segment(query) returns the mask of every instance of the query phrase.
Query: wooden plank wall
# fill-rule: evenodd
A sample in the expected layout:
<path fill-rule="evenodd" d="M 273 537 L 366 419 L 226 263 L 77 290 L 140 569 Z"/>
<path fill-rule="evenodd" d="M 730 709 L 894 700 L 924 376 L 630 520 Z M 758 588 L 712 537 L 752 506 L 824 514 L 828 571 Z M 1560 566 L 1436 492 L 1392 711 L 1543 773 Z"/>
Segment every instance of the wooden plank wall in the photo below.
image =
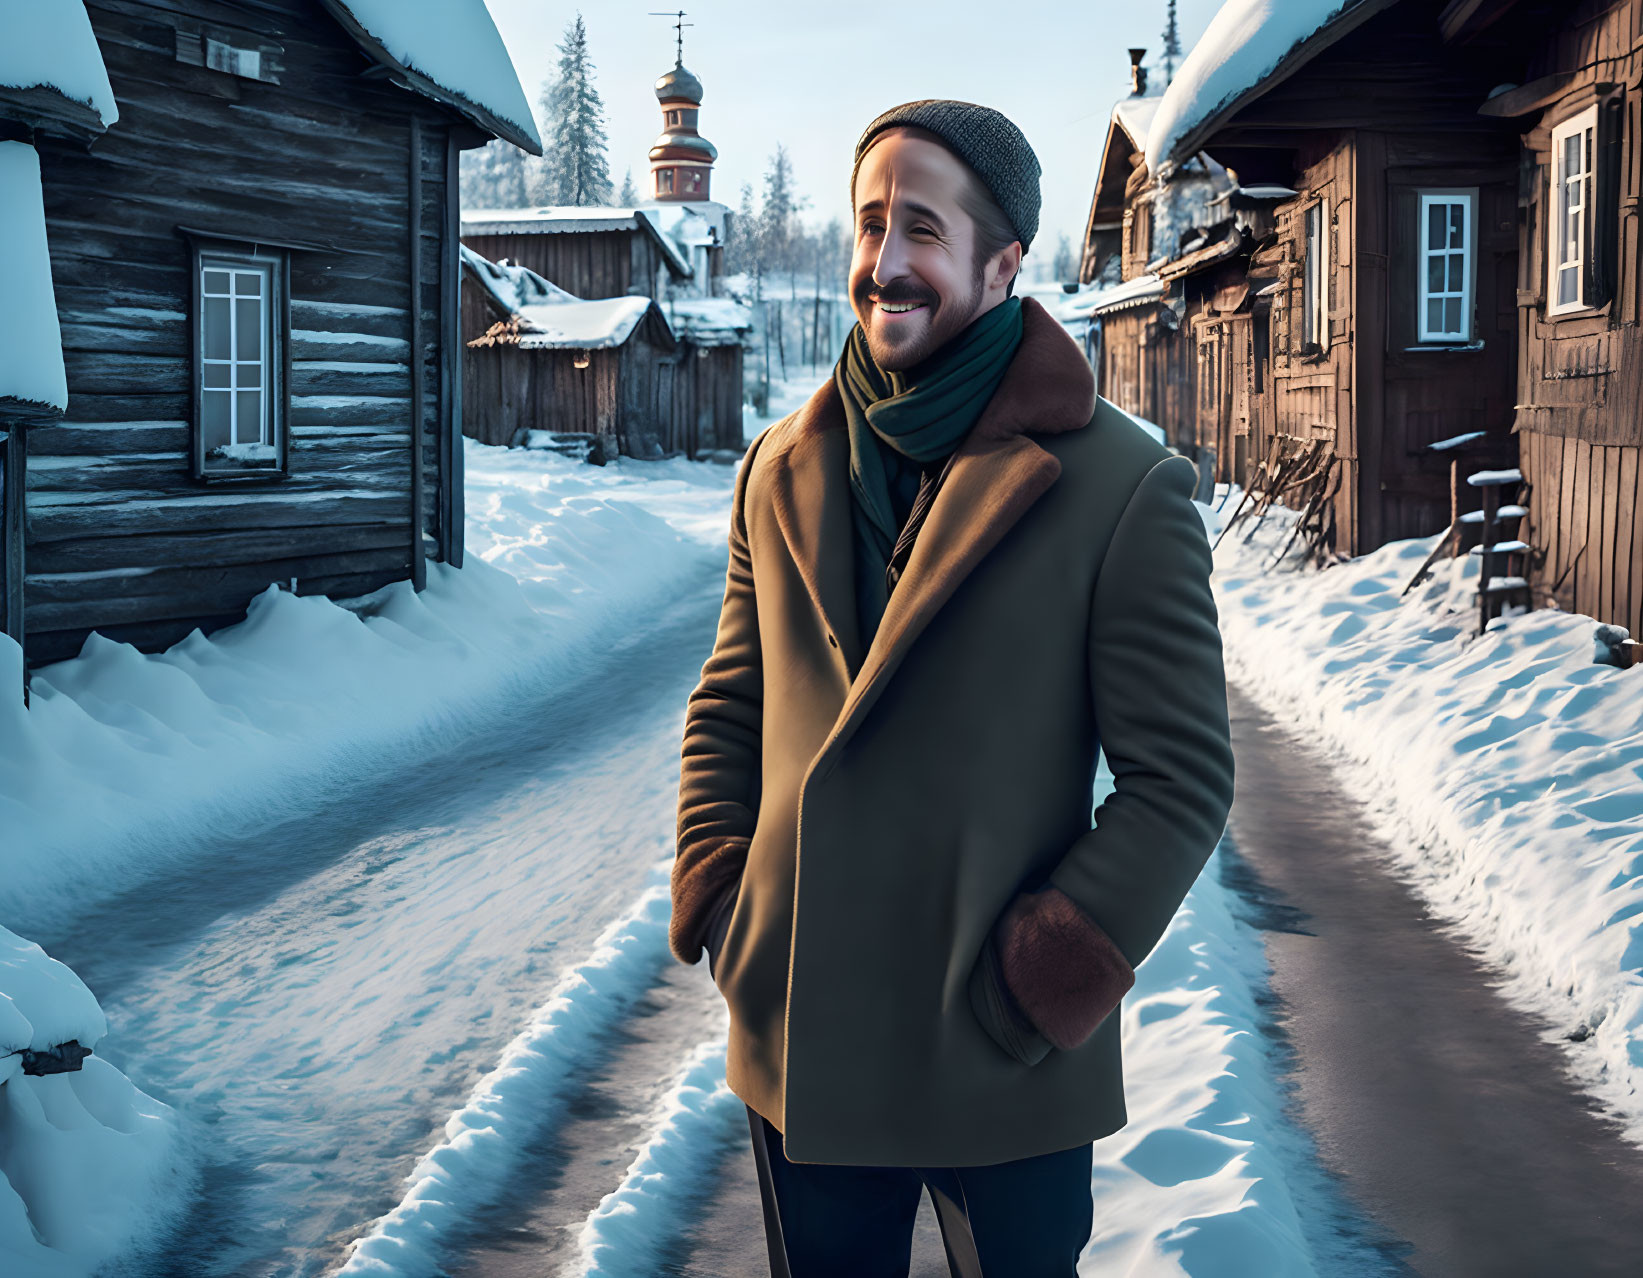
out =
<path fill-rule="evenodd" d="M 119 105 L 121 119 L 89 151 L 42 138 L 48 228 L 70 396 L 63 424 L 29 432 L 27 621 L 31 664 L 74 654 L 91 628 L 151 650 L 240 617 L 249 598 L 271 583 L 297 579 L 299 593 L 356 594 L 411 574 L 409 186 L 411 115 L 421 117 L 425 519 L 438 545 L 441 412 L 450 392 L 439 379 L 441 234 L 449 115 L 425 100 L 360 75 L 366 59 L 316 2 L 229 4 L 207 0 L 92 0 L 89 9 Z M 291 475 L 263 485 L 215 487 L 188 478 L 190 258 L 178 224 L 239 236 L 324 242 L 339 251 L 292 253 Z M 176 61 L 174 28 L 179 15 L 251 31 L 285 47 L 280 85 L 249 81 Z"/>
<path fill-rule="evenodd" d="M 1562 71 L 1574 73 L 1566 96 L 1538 117 L 1525 117 L 1526 189 L 1518 278 L 1520 360 L 1517 422 L 1522 468 L 1530 487 L 1527 536 L 1538 555 L 1529 577 L 1535 600 L 1643 632 L 1643 548 L 1639 536 L 1639 449 L 1643 442 L 1643 346 L 1639 326 L 1639 202 L 1643 197 L 1643 2 L 1606 3 L 1583 0 L 1569 7 L 1565 21 L 1537 44 L 1525 80 Z M 1624 104 L 1618 196 L 1618 266 L 1615 297 L 1599 309 L 1553 319 L 1545 317 L 1548 272 L 1546 248 L 1552 126 L 1592 101 L 1593 86 L 1601 80 L 1622 86 Z"/>
<path fill-rule="evenodd" d="M 636 229 L 614 231 L 488 234 L 464 234 L 462 242 L 492 261 L 506 260 L 529 268 L 579 298 L 591 300 L 628 295 L 631 286 L 638 286 L 647 296 L 657 296 L 657 267 L 660 263 L 660 250 L 648 235 Z"/>
<path fill-rule="evenodd" d="M 1103 316 L 1102 364 L 1102 395 L 1120 407 L 1160 426 L 1171 444 L 1191 455 L 1195 442 L 1196 354 L 1189 334 L 1160 318 L 1163 307 L 1151 303 Z"/>

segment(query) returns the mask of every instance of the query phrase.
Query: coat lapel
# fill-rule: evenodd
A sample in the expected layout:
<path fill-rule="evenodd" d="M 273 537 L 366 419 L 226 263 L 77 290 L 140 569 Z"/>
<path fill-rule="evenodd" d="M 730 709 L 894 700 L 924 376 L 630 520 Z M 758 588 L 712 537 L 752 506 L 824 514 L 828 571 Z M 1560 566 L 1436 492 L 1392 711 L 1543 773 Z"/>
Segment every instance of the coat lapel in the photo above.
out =
<path fill-rule="evenodd" d="M 854 586 L 848 429 L 836 386 L 830 377 L 799 412 L 787 446 L 773 457 L 772 483 L 777 520 L 819 615 L 840 645 L 834 651 L 839 673 L 848 692 L 829 743 L 845 738 L 865 714 L 912 645 L 967 576 L 1060 476 L 1060 462 L 1024 432 L 1051 433 L 1083 427 L 1090 419 L 1095 403 L 1094 376 L 1078 345 L 1035 299 L 1023 298 L 1023 339 L 996 392 L 962 444 L 932 506 L 867 654 L 860 653 Z"/>

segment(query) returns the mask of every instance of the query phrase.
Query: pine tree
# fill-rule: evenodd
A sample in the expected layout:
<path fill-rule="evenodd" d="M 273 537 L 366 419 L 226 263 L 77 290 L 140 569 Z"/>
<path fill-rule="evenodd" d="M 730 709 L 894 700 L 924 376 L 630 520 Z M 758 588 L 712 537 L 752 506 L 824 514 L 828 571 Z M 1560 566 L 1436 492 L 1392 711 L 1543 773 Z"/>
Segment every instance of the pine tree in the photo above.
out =
<path fill-rule="evenodd" d="M 1162 36 L 1163 42 L 1162 55 L 1163 59 L 1165 88 L 1171 82 L 1177 61 L 1181 58 L 1181 49 L 1177 19 L 1177 0 L 1168 0 L 1167 24 Z"/>
<path fill-rule="evenodd" d="M 741 189 L 740 206 L 730 226 L 725 252 L 725 273 L 730 274 L 746 274 L 753 281 L 759 272 L 760 250 L 760 218 L 755 208 L 753 190 L 750 184 L 744 183 Z"/>
<path fill-rule="evenodd" d="M 469 208 L 495 209 L 520 207 L 528 202 L 526 154 L 511 143 L 498 139 L 494 139 L 483 147 L 462 152 L 460 163 L 460 193 L 463 206 Z"/>
<path fill-rule="evenodd" d="M 639 200 L 633 181 L 631 166 L 625 172 L 623 184 L 617 198 L 617 203 L 623 207 L 632 207 L 638 204 Z"/>
<path fill-rule="evenodd" d="M 797 213 L 809 204 L 809 199 L 795 195 L 791 165 L 784 147 L 779 142 L 767 169 L 760 230 L 765 268 L 793 272 L 797 265 Z"/>
<path fill-rule="evenodd" d="M 1070 239 L 1063 231 L 1058 237 L 1057 245 L 1054 255 L 1052 269 L 1053 278 L 1058 282 L 1068 282 L 1075 279 L 1077 272 L 1077 264 Z"/>
<path fill-rule="evenodd" d="M 560 54 L 558 73 L 544 104 L 550 138 L 547 148 L 554 158 L 544 173 L 545 202 L 570 205 L 609 205 L 614 195 L 609 174 L 603 103 L 593 83 L 594 67 L 589 56 L 585 24 L 579 11 L 558 47 Z"/>

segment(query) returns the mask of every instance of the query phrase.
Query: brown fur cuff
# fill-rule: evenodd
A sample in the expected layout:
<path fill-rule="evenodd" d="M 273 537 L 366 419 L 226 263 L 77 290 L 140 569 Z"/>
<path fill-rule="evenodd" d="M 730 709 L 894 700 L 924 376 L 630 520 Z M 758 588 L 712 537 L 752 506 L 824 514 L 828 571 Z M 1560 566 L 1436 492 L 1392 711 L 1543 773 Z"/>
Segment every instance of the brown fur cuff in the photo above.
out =
<path fill-rule="evenodd" d="M 1053 886 L 1016 896 L 999 921 L 996 939 L 1005 985 L 1037 1030 L 1058 1049 L 1065 1050 L 1081 1044 L 1116 1007 L 1135 981 L 1135 972 L 1111 938 L 1063 892 Z"/>
<path fill-rule="evenodd" d="M 706 840 L 692 847 L 679 849 L 672 869 L 671 882 L 672 905 L 669 932 L 670 949 L 680 962 L 692 966 L 700 960 L 712 913 L 726 887 L 739 878 L 745 866 L 750 839 L 744 836 L 725 836 Z"/>

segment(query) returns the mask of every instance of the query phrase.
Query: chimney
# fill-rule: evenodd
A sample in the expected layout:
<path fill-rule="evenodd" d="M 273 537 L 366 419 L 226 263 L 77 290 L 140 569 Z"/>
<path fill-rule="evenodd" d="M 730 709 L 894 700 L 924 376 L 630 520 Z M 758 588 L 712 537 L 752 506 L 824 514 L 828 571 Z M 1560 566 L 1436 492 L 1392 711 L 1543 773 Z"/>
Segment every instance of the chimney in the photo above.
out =
<path fill-rule="evenodd" d="M 1132 96 L 1143 96 L 1146 91 L 1147 74 L 1145 69 L 1141 64 L 1146 51 L 1144 48 L 1130 48 L 1129 52 L 1131 64 Z"/>

